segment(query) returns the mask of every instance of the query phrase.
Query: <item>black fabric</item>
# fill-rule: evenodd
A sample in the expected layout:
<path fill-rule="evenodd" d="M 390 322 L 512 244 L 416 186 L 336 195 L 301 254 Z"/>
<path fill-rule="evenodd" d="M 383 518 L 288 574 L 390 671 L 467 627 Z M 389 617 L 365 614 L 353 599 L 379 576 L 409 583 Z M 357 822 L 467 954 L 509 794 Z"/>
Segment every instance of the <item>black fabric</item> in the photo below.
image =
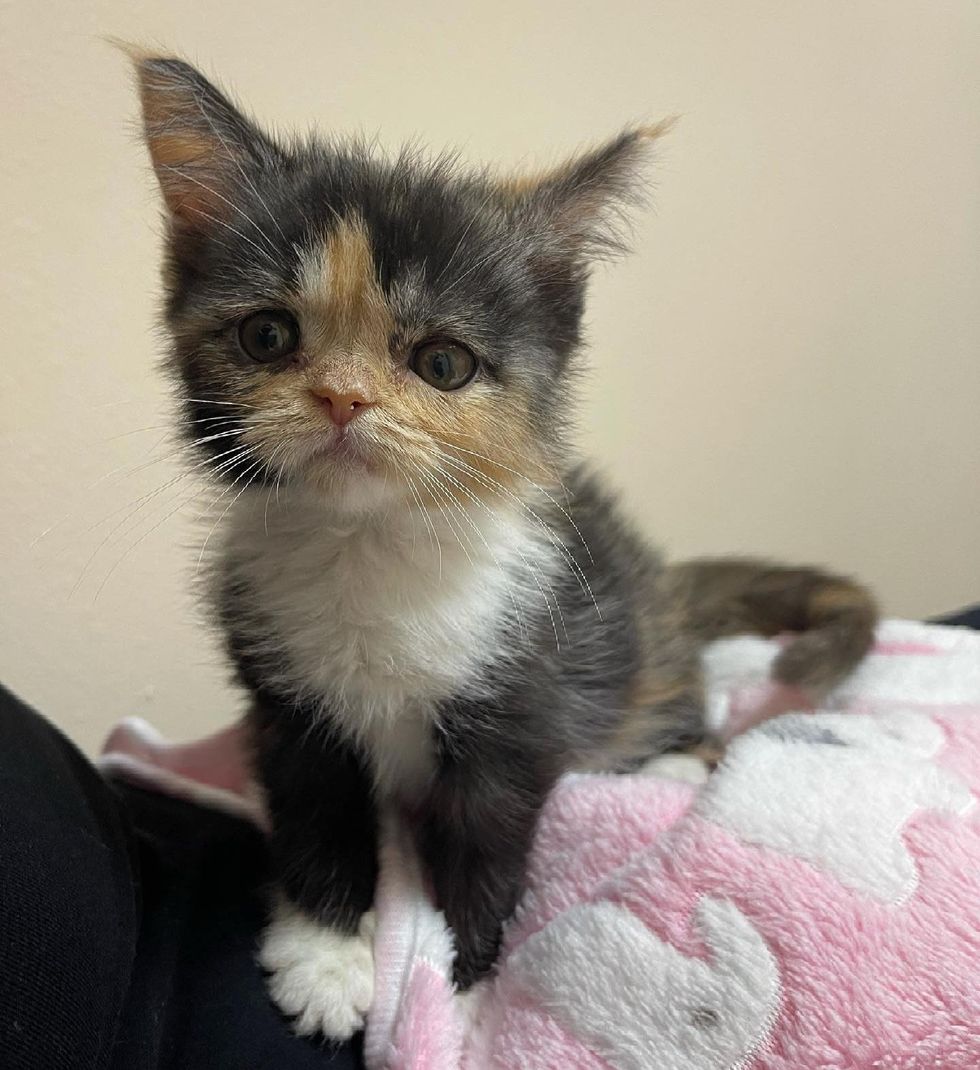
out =
<path fill-rule="evenodd" d="M 980 604 L 972 607 L 960 610 L 952 614 L 936 618 L 933 623 L 970 627 L 975 630 L 980 630 Z"/>
<path fill-rule="evenodd" d="M 296 1038 L 268 1000 L 253 953 L 263 917 L 263 887 L 268 875 L 263 837 L 246 822 L 135 789 L 112 789 L 58 731 L 0 688 L 0 1069 L 11 1070 L 354 1070 L 362 1065 L 359 1043 L 336 1048 Z"/>
<path fill-rule="evenodd" d="M 6 1070 L 54 1070 L 111 1066 L 113 1043 L 126 994 L 126 981 L 132 971 L 138 933 L 138 901 L 132 876 L 135 844 L 117 802 L 95 771 L 56 730 L 21 705 L 7 691 L 0 691 L 0 1065 Z"/>

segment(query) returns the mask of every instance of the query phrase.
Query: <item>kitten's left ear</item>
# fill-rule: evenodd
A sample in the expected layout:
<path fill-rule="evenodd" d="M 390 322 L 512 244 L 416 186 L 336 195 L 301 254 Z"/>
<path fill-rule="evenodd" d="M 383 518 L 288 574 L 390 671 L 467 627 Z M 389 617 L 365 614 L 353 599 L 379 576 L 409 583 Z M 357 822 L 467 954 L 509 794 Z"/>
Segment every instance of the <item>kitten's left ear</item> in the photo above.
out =
<path fill-rule="evenodd" d="M 506 206 L 529 221 L 535 230 L 555 242 L 564 256 L 583 262 L 621 253 L 626 247 L 624 231 L 625 210 L 646 198 L 646 166 L 655 142 L 672 128 L 677 119 L 669 118 L 653 125 L 634 128 L 544 174 L 521 177 L 500 183 L 501 195 Z"/>
<path fill-rule="evenodd" d="M 141 99 L 144 136 L 172 223 L 183 233 L 204 232 L 231 214 L 236 198 L 249 193 L 249 170 L 275 165 L 282 157 L 281 151 L 209 81 L 190 64 L 176 57 L 155 55 L 125 47 L 134 64 Z"/>

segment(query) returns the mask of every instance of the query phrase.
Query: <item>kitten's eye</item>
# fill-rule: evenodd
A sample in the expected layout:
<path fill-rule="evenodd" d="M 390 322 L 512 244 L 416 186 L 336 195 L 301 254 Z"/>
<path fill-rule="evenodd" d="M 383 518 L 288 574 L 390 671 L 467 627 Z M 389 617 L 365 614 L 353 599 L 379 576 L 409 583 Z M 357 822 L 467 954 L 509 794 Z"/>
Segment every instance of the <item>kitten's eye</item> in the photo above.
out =
<path fill-rule="evenodd" d="M 291 354 L 297 349 L 299 342 L 299 327 L 294 317 L 287 312 L 276 310 L 267 310 L 250 315 L 240 322 L 238 329 L 239 343 L 243 351 L 255 361 L 266 363 L 277 361 Z"/>
<path fill-rule="evenodd" d="M 460 388 L 472 379 L 477 369 L 477 361 L 473 354 L 461 344 L 449 341 L 436 341 L 422 344 L 413 354 L 410 363 L 412 370 L 430 386 L 443 391 L 452 391 Z"/>

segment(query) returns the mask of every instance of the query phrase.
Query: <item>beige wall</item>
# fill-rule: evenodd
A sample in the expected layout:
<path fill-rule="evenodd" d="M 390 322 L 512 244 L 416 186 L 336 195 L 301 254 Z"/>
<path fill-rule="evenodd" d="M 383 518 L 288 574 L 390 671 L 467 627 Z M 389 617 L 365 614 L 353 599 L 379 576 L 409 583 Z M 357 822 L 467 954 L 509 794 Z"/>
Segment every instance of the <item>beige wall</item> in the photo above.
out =
<path fill-rule="evenodd" d="M 96 38 L 104 33 L 177 47 L 226 79 L 262 118 L 284 125 L 379 131 L 387 144 L 419 134 L 434 145 L 458 144 L 472 159 L 542 163 L 631 120 L 683 113 L 656 175 L 657 211 L 638 221 L 635 257 L 597 276 L 589 320 L 595 356 L 581 420 L 588 448 L 623 488 L 643 527 L 676 554 L 748 550 L 831 563 L 873 582 L 891 614 L 921 615 L 980 598 L 980 63 L 980 7 L 975 0 L 859 2 L 543 2 L 235 3 L 180 0 L 6 3 L 1 6 L 3 43 L 2 294 L 0 533 L 0 675 L 91 749 L 116 717 L 136 711 L 183 735 L 217 725 L 237 707 L 212 639 L 193 608 L 189 582 L 204 534 L 193 506 L 168 517 L 174 487 L 127 511 L 177 472 L 168 461 L 124 475 L 115 470 L 163 456 L 164 386 L 154 370 L 157 220 L 154 183 L 132 132 L 134 102 L 123 61 Z"/>

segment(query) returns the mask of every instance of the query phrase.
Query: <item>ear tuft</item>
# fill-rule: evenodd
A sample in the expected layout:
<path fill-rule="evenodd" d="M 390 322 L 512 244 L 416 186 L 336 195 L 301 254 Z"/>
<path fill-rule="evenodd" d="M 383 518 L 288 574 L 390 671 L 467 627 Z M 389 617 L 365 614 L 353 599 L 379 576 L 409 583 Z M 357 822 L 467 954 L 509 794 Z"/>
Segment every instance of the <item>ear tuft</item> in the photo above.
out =
<path fill-rule="evenodd" d="M 524 176 L 499 184 L 505 204 L 519 214 L 528 217 L 537 230 L 543 229 L 561 244 L 567 257 L 581 261 L 605 258 L 626 251 L 626 211 L 646 199 L 646 167 L 654 144 L 674 127 L 677 117 L 669 117 L 657 123 L 633 128 L 543 174 Z"/>

